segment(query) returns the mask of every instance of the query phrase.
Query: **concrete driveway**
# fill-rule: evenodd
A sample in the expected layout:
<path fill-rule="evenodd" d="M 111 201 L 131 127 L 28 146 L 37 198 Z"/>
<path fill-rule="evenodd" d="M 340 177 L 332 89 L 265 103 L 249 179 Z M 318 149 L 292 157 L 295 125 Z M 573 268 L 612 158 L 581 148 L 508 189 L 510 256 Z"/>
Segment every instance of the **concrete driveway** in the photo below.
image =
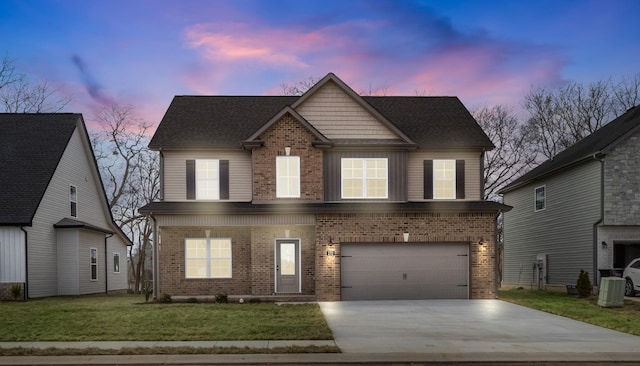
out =
<path fill-rule="evenodd" d="M 466 359 L 485 360 L 493 359 L 508 360 L 574 360 L 571 355 L 580 355 L 580 358 L 611 360 L 640 360 L 640 337 L 629 335 L 497 300 L 411 300 L 407 301 L 377 301 L 321 302 L 320 306 L 333 333 L 337 344 L 345 354 L 405 353 L 436 354 L 447 359 L 446 355 L 466 355 Z"/>

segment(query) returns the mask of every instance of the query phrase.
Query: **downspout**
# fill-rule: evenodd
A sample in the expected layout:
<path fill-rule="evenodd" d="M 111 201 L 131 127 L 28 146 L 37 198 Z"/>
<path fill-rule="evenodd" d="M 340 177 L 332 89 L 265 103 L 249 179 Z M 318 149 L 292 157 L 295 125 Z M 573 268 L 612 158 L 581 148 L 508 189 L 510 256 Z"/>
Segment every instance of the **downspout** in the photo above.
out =
<path fill-rule="evenodd" d="M 26 300 L 28 299 L 28 244 L 27 246 L 28 240 L 28 234 L 26 230 L 25 231 L 24 226 L 20 226 L 21 231 L 23 231 L 25 235 L 24 246 L 25 244 L 25 277 L 24 288 L 23 299 Z"/>
<path fill-rule="evenodd" d="M 109 238 L 113 237 L 114 233 L 107 233 L 104 240 L 104 249 L 105 275 L 104 273 L 105 279 L 105 294 L 108 294 L 108 247 L 108 243 L 107 242 Z"/>
<path fill-rule="evenodd" d="M 150 216 L 153 221 L 153 255 L 152 259 L 153 277 L 153 298 L 158 300 L 159 296 L 160 281 L 159 276 L 159 251 L 158 232 L 157 221 L 152 212 L 149 216 Z"/>
<path fill-rule="evenodd" d="M 593 282 L 599 287 L 599 283 L 598 278 L 599 274 L 598 269 L 598 254 L 597 250 L 598 240 L 598 234 L 597 232 L 598 226 L 602 224 L 604 220 L 604 200 L 605 190 L 604 183 L 605 179 L 604 168 L 604 159 L 598 157 L 598 154 L 594 154 L 593 158 L 601 163 L 601 167 L 600 168 L 601 172 L 600 183 L 600 217 L 598 221 L 593 224 L 593 273 Z"/>

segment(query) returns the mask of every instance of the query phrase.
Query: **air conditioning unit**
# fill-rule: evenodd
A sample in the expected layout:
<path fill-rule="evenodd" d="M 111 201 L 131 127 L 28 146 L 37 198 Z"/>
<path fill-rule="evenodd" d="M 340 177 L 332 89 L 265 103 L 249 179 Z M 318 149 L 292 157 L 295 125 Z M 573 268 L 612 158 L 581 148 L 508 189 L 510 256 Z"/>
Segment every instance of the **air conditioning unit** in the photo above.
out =
<path fill-rule="evenodd" d="M 603 277 L 601 281 L 599 292 L 598 306 L 607 307 L 622 307 L 624 304 L 624 298 L 625 280 L 621 278 L 615 277 Z"/>

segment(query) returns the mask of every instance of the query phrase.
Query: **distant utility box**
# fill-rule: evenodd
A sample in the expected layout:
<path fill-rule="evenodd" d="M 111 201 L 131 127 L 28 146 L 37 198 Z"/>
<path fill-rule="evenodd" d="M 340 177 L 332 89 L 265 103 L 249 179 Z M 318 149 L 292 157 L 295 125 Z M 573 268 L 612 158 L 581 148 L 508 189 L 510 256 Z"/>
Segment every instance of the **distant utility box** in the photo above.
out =
<path fill-rule="evenodd" d="M 603 277 L 601 281 L 599 293 L 598 305 L 605 307 L 622 307 L 624 304 L 624 296 L 625 280 L 621 278 L 615 277 Z"/>

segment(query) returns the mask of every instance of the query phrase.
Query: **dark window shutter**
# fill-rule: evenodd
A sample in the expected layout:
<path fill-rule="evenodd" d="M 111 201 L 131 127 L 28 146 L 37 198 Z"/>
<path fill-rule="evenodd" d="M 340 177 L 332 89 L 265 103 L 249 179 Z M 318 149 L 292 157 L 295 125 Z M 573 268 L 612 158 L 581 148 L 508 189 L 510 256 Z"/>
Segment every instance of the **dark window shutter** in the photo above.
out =
<path fill-rule="evenodd" d="M 456 199 L 465 199 L 465 160 L 456 160 Z"/>
<path fill-rule="evenodd" d="M 196 177 L 195 160 L 186 160 L 186 199 L 191 200 L 196 200 Z"/>
<path fill-rule="evenodd" d="M 433 199 L 433 160 L 425 160 L 424 163 L 424 199 Z"/>
<path fill-rule="evenodd" d="M 219 194 L 220 200 L 229 200 L 229 160 L 219 160 Z"/>

